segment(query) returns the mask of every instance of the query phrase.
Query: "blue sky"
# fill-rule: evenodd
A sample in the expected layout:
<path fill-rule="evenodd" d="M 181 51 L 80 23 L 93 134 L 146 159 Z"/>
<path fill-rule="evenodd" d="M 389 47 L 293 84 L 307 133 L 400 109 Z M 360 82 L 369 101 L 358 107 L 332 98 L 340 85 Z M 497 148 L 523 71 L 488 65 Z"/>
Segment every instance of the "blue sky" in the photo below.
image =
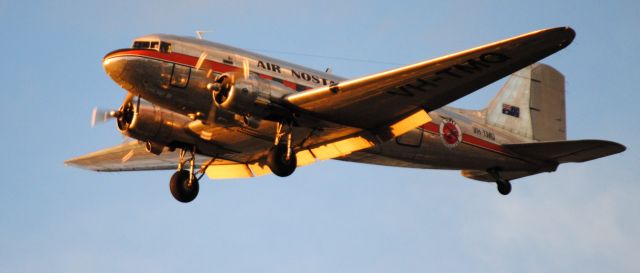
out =
<path fill-rule="evenodd" d="M 0 200 L 0 272 L 279 272 L 640 272 L 640 202 L 638 138 L 638 78 L 640 74 L 640 4 L 636 1 L 531 1 L 522 4 L 509 1 L 410 1 L 381 4 L 369 1 L 29 1 L 0 0 L 0 35 L 4 64 L 0 69 L 4 86 L 0 89 L 3 149 Z M 566 74 L 568 135 L 572 139 L 600 138 L 621 142 L 629 148 L 625 153 L 583 164 L 564 165 L 556 172 L 516 180 L 510 197 L 498 196 L 493 185 L 467 180 L 454 171 L 414 170 L 329 161 L 302 168 L 289 178 L 264 177 L 252 180 L 203 181 L 198 199 L 187 205 L 176 202 L 168 191 L 169 172 L 103 174 L 63 166 L 64 159 L 119 143 L 121 139 L 113 123 L 89 129 L 90 110 L 95 106 L 117 107 L 125 93 L 104 74 L 100 60 L 108 51 L 129 46 L 132 38 L 149 33 L 193 35 L 195 30 L 211 30 L 206 38 L 244 48 L 342 57 L 408 64 L 542 28 L 569 25 L 577 30 L 577 37 L 570 47 L 544 60 Z M 388 64 L 353 62 L 285 54 L 269 54 L 320 70 L 331 66 L 334 73 L 352 78 L 394 67 Z M 457 107 L 482 108 L 498 90 L 500 82 L 453 103 Z"/>

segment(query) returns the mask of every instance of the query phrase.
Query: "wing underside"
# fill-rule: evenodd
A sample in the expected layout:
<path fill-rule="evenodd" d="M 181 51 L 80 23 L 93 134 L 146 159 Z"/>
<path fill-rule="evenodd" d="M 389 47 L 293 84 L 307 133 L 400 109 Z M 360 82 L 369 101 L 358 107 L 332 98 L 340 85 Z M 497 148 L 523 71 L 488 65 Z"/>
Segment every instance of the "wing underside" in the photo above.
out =
<path fill-rule="evenodd" d="M 179 159 L 179 152 L 166 149 L 159 155 L 157 155 L 147 152 L 144 144 L 137 141 L 132 141 L 122 144 L 101 150 L 85 155 L 65 161 L 65 164 L 85 169 L 102 172 L 138 171 L 155 170 L 177 170 Z M 209 177 L 213 179 L 240 178 L 254 177 L 271 173 L 268 167 L 258 164 L 241 163 L 219 158 L 215 158 L 199 155 L 196 158 L 196 168 L 202 172 L 206 172 Z"/>

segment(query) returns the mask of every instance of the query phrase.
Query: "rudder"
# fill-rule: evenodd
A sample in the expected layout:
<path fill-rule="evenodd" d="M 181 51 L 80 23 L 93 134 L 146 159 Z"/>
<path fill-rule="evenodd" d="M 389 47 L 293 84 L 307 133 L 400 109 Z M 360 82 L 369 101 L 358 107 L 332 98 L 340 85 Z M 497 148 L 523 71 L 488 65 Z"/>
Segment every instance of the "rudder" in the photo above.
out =
<path fill-rule="evenodd" d="M 511 75 L 496 97 L 492 100 L 486 110 L 486 124 L 497 127 L 536 141 L 566 140 L 565 88 L 564 76 L 552 67 L 541 63 L 537 63 L 526 67 Z"/>

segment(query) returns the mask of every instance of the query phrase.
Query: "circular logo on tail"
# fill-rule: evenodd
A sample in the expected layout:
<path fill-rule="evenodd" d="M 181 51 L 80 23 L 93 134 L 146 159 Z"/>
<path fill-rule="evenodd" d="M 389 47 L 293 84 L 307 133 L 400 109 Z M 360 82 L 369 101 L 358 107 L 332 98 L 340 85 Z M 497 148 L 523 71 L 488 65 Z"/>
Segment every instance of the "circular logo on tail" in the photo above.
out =
<path fill-rule="evenodd" d="M 440 124 L 439 131 L 442 141 L 444 145 L 450 148 L 456 147 L 460 143 L 462 139 L 462 133 L 459 127 L 456 122 L 451 119 L 444 119 Z"/>

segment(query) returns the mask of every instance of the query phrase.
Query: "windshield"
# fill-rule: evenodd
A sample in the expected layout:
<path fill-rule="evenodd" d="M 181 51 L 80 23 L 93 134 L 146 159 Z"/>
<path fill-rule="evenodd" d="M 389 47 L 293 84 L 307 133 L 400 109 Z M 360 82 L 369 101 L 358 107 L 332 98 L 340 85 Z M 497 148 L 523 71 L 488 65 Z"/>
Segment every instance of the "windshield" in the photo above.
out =
<path fill-rule="evenodd" d="M 166 53 L 170 53 L 171 51 L 171 44 L 169 43 L 157 41 L 134 41 L 132 48 L 137 49 L 151 49 L 162 52 Z"/>

